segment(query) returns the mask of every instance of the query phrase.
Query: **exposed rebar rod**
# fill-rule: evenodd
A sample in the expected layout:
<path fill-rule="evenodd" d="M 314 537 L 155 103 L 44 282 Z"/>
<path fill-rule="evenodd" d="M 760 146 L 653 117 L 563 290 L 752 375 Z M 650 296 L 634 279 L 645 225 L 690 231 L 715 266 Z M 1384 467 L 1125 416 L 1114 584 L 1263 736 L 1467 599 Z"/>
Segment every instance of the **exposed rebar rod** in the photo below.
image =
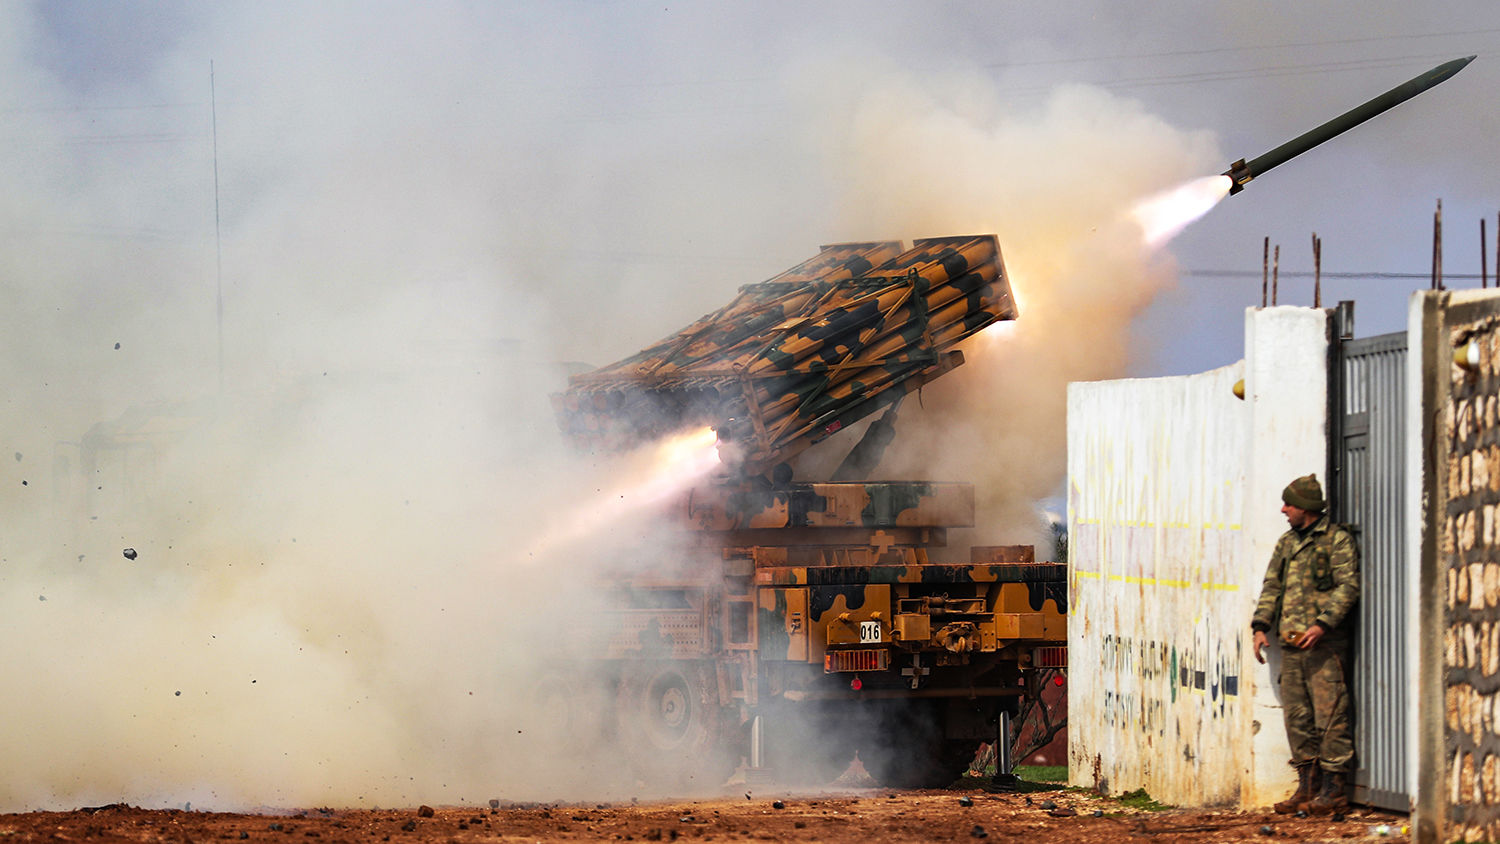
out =
<path fill-rule="evenodd" d="M 1321 308 L 1321 241 L 1314 231 L 1312 235 L 1312 245 L 1314 264 L 1314 289 L 1313 306 L 1316 308 Z"/>
<path fill-rule="evenodd" d="M 1262 298 L 1261 307 L 1266 307 L 1268 303 L 1268 297 L 1269 257 L 1270 251 L 1269 236 L 1265 236 L 1263 243 L 1262 291 Z"/>
<path fill-rule="evenodd" d="M 1442 210 L 1441 199 L 1438 199 L 1434 216 L 1431 290 L 1444 290 L 1442 274 Z"/>
<path fill-rule="evenodd" d="M 1272 285 L 1271 290 L 1271 303 L 1273 307 L 1277 304 L 1278 296 L 1279 251 L 1279 244 L 1274 247 L 1271 281 Z"/>

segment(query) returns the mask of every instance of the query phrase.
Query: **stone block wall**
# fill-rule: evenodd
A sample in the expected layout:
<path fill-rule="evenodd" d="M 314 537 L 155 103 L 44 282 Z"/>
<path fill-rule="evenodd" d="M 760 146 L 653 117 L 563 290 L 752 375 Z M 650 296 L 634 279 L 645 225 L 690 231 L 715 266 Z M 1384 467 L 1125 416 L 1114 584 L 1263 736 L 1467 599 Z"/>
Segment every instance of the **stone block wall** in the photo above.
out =
<path fill-rule="evenodd" d="M 1500 332 L 1495 315 L 1465 312 L 1462 308 L 1449 310 L 1447 329 L 1447 347 L 1458 354 L 1448 368 L 1448 388 L 1443 415 L 1446 425 L 1446 478 L 1438 478 L 1444 489 L 1436 578 L 1443 597 L 1441 626 L 1443 637 L 1441 665 L 1444 709 L 1443 756 L 1446 770 L 1441 782 L 1447 797 L 1447 840 L 1500 841 L 1500 418 Z"/>

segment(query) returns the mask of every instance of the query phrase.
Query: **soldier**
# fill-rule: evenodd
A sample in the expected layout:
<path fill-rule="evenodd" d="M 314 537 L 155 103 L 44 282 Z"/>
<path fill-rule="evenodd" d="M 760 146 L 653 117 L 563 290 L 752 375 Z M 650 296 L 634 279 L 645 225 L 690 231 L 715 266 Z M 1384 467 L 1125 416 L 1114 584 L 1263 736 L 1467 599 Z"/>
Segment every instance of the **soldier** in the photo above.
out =
<path fill-rule="evenodd" d="M 1359 595 L 1359 566 L 1357 545 L 1347 528 L 1329 521 L 1322 490 L 1314 474 L 1294 479 L 1282 492 L 1284 514 L 1292 528 L 1281 536 L 1272 555 L 1252 623 L 1254 656 L 1263 664 L 1270 635 L 1275 635 L 1284 648 L 1279 682 L 1286 729 L 1299 784 L 1295 794 L 1273 806 L 1277 813 L 1323 813 L 1347 806 L 1346 786 L 1354 755 L 1350 700 L 1345 669 L 1350 657 L 1352 611 Z"/>

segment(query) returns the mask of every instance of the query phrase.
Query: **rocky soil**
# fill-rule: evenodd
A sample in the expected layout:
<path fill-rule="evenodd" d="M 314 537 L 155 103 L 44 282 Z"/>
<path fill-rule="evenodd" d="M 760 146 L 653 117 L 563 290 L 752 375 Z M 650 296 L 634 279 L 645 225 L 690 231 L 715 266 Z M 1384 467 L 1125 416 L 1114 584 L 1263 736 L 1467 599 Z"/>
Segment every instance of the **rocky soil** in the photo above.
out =
<path fill-rule="evenodd" d="M 360 842 L 581 841 L 744 841 L 873 842 L 953 841 L 1116 842 L 1129 840 L 1175 842 L 1410 840 L 1404 832 L 1405 817 L 1357 808 L 1342 819 L 1281 817 L 1268 812 L 1164 809 L 1155 811 L 1080 791 L 1059 789 L 1000 794 L 976 788 L 943 790 L 851 789 L 815 795 L 748 790 L 700 800 L 577 805 L 553 804 L 514 805 L 495 800 L 488 805 L 359 810 L 320 808 L 290 812 L 230 813 L 142 808 L 118 804 L 67 811 L 0 815 L 0 843 L 29 841 L 153 842 L 162 841 Z"/>

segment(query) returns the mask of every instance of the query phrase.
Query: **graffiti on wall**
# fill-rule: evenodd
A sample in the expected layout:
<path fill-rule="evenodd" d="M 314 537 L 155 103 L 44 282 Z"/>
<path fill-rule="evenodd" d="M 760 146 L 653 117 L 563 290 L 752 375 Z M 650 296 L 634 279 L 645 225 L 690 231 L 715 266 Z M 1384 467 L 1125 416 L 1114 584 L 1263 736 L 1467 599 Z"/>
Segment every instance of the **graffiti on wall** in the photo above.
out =
<path fill-rule="evenodd" d="M 1244 432 L 1241 409 L 1230 388 L 1243 371 L 1229 368 L 1197 376 L 1069 386 L 1070 659 L 1071 663 L 1070 779 L 1114 794 L 1142 788 L 1170 803 L 1226 802 L 1238 794 L 1240 766 L 1234 756 L 1244 733 L 1241 723 L 1241 671 L 1248 620 L 1243 590 L 1247 579 L 1241 569 Z"/>
<path fill-rule="evenodd" d="M 1195 695 L 1207 699 L 1207 715 L 1216 719 L 1225 717 L 1229 699 L 1238 697 L 1243 643 L 1239 635 L 1224 639 L 1195 636 L 1190 642 L 1178 643 L 1142 637 L 1120 636 L 1110 633 L 1103 637 L 1099 651 L 1099 668 L 1103 676 L 1112 676 L 1117 682 L 1103 692 L 1101 719 L 1106 726 L 1122 731 L 1153 734 L 1164 738 L 1167 734 L 1166 714 L 1181 696 Z"/>

